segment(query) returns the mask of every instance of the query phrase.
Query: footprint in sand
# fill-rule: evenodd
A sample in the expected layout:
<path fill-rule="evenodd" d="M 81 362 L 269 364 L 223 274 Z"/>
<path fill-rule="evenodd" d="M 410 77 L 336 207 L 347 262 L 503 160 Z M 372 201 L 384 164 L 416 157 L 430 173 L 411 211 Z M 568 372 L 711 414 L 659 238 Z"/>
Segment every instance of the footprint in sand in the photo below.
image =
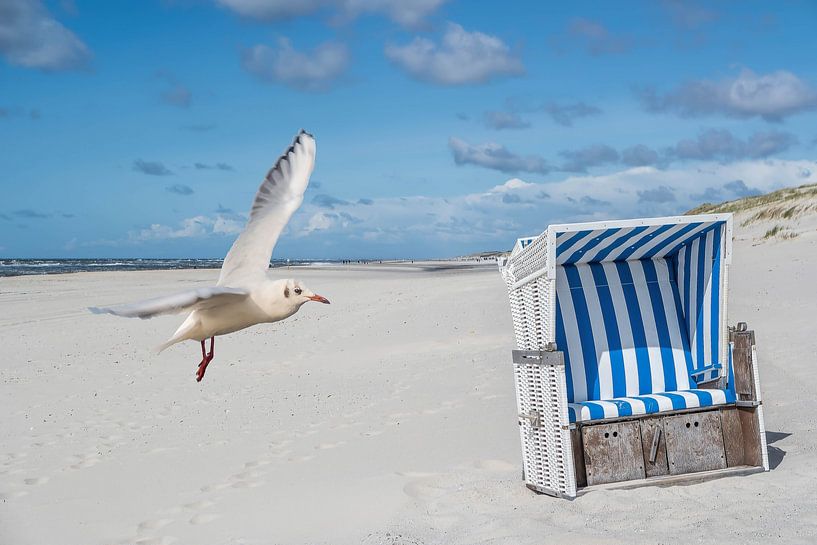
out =
<path fill-rule="evenodd" d="M 214 514 L 195 514 L 188 522 L 193 525 L 197 525 L 206 524 L 214 521 L 220 518 L 220 515 Z"/>
<path fill-rule="evenodd" d="M 215 505 L 215 503 L 209 500 L 202 500 L 194 502 L 184 505 L 184 508 L 188 510 L 192 510 L 196 511 L 206 509 Z"/>
<path fill-rule="evenodd" d="M 258 480 L 256 481 L 249 481 L 241 480 L 233 483 L 232 486 L 234 488 L 254 488 L 263 485 L 263 481 Z"/>
<path fill-rule="evenodd" d="M 248 471 L 241 472 L 233 475 L 228 478 L 231 480 L 241 480 L 256 479 L 265 475 L 266 473 L 261 471 L 255 470 L 246 470 Z"/>
<path fill-rule="evenodd" d="M 201 491 L 207 493 L 222 490 L 229 487 L 233 484 L 225 481 L 221 483 L 217 483 L 204 486 L 200 488 Z"/>
<path fill-rule="evenodd" d="M 171 507 L 166 509 L 158 510 L 156 513 L 159 515 L 176 515 L 182 512 L 182 507 L 177 506 L 175 507 Z"/>
<path fill-rule="evenodd" d="M 91 467 L 95 465 L 101 461 L 100 455 L 96 452 L 85 454 L 81 454 L 73 455 L 73 461 L 74 463 L 70 465 L 70 469 L 82 469 Z"/>
<path fill-rule="evenodd" d="M 137 525 L 137 532 L 142 533 L 142 532 L 160 529 L 174 522 L 173 519 L 166 518 L 157 519 L 144 521 Z"/>
<path fill-rule="evenodd" d="M 404 493 L 410 497 L 415 499 L 429 501 L 440 497 L 448 492 L 445 487 L 435 482 L 436 478 L 425 478 L 412 481 L 406 484 L 403 489 Z"/>
<path fill-rule="evenodd" d="M 147 452 L 149 453 L 147 454 L 157 454 L 165 452 L 175 451 L 178 450 L 178 447 L 156 447 Z"/>
<path fill-rule="evenodd" d="M 247 462 L 244 465 L 245 469 L 251 469 L 256 467 L 260 467 L 268 465 L 272 463 L 272 461 L 264 459 L 260 460 Z"/>
<path fill-rule="evenodd" d="M 158 537 L 151 537 L 139 539 L 135 541 L 128 541 L 125 543 L 132 543 L 135 545 L 172 545 L 178 541 L 177 538 L 170 536 L 162 536 Z"/>
<path fill-rule="evenodd" d="M 47 483 L 49 479 L 50 478 L 43 476 L 39 477 L 28 478 L 24 479 L 24 483 L 27 485 L 39 485 Z"/>
<path fill-rule="evenodd" d="M 229 482 L 228 486 L 235 488 L 252 488 L 260 486 L 265 482 L 259 477 L 263 477 L 266 473 L 261 471 L 253 470 L 250 470 L 235 474 L 229 477 Z"/>
<path fill-rule="evenodd" d="M 490 460 L 479 460 L 474 462 L 474 466 L 479 469 L 498 472 L 515 471 L 519 469 L 518 466 L 502 460 Z"/>
<path fill-rule="evenodd" d="M 314 448 L 317 450 L 324 450 L 336 448 L 336 447 L 344 445 L 347 441 L 338 441 L 340 442 L 330 443 L 323 443 L 315 446 Z"/>

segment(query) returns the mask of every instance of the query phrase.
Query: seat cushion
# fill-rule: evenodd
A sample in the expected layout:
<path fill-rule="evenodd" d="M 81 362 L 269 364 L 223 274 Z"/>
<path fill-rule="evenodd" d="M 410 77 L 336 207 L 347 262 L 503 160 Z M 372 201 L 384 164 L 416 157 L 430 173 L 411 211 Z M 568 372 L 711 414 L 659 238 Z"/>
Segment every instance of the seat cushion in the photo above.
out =
<path fill-rule="evenodd" d="M 568 404 L 569 422 L 579 422 L 629 416 L 658 413 L 684 409 L 722 405 L 735 402 L 735 393 L 730 390 L 706 389 L 692 389 L 628 397 L 623 397 L 597 401 L 587 401 Z"/>

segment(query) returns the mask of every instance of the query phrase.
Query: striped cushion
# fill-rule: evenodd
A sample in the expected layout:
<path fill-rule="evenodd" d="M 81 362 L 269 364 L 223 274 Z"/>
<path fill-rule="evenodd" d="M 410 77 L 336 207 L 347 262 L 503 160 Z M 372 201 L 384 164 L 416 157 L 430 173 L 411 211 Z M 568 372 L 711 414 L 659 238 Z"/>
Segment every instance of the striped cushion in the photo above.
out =
<path fill-rule="evenodd" d="M 684 409 L 722 405 L 735 402 L 735 393 L 730 390 L 702 389 L 691 389 L 682 391 L 668 392 L 632 397 L 623 397 L 600 401 L 588 401 L 568 404 L 569 422 L 581 422 L 585 421 L 647 414 Z"/>

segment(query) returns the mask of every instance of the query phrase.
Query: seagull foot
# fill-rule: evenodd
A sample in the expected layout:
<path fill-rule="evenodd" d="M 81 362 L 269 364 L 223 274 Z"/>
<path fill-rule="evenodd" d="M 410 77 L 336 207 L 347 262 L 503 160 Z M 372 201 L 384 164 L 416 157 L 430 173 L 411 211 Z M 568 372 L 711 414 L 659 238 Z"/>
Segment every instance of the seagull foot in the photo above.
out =
<path fill-rule="evenodd" d="M 199 365 L 196 374 L 196 381 L 200 383 L 205 374 L 208 364 L 213 360 L 214 356 L 214 337 L 211 337 L 210 342 L 210 351 L 205 353 L 205 342 L 203 339 L 201 342 L 202 360 Z"/>
<path fill-rule="evenodd" d="M 201 382 L 204 377 L 208 364 L 212 361 L 213 357 L 212 355 L 208 355 L 199 365 L 196 374 L 196 382 Z"/>

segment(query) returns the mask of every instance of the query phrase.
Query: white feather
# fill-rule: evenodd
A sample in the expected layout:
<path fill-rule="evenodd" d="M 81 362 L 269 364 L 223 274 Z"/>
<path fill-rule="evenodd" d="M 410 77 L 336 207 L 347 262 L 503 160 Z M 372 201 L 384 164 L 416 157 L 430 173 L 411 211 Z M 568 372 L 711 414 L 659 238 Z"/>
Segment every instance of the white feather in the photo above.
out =
<path fill-rule="evenodd" d="M 235 302 L 246 299 L 249 294 L 246 290 L 233 288 L 219 287 L 208 287 L 177 293 L 130 304 L 102 308 L 94 307 L 89 307 L 90 311 L 97 314 L 106 313 L 124 317 L 137 317 L 141 319 L 147 319 L 164 314 L 173 314 L 188 310 L 198 309 L 202 310 L 231 302 Z"/>
<path fill-rule="evenodd" d="M 254 200 L 246 227 L 232 246 L 223 263 L 217 286 L 242 286 L 254 284 L 262 280 L 269 266 L 274 247 L 281 233 L 293 214 L 300 206 L 314 166 L 316 153 L 315 139 L 309 134 L 302 130 L 285 153 L 278 159 L 274 167 L 270 170 L 259 188 Z"/>

